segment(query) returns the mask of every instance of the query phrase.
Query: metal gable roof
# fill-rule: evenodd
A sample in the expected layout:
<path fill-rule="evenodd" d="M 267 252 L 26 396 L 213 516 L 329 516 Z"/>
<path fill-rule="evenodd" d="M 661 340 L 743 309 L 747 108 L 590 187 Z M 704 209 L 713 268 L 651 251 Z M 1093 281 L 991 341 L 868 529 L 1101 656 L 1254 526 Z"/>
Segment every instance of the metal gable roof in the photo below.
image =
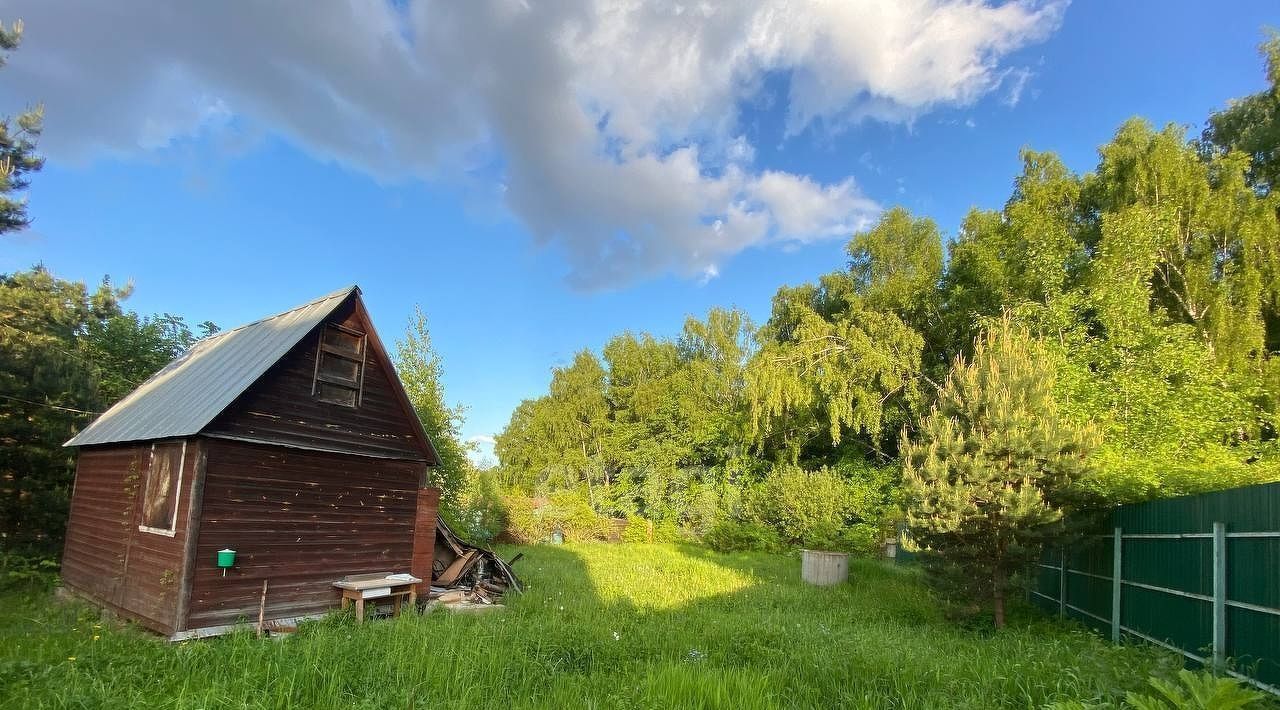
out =
<path fill-rule="evenodd" d="M 360 292 L 357 286 L 351 286 L 285 312 L 202 339 L 114 405 L 63 446 L 77 446 L 191 436 L 199 432 L 351 295 Z"/>

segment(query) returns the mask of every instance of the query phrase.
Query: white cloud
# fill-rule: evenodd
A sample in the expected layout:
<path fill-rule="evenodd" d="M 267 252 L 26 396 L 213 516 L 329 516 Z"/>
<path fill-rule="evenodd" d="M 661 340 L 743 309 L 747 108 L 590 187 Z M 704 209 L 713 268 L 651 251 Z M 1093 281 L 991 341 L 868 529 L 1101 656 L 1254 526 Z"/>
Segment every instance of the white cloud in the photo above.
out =
<path fill-rule="evenodd" d="M 468 445 L 467 456 L 477 468 L 486 469 L 493 467 L 497 462 L 494 447 L 497 441 L 493 435 L 481 434 L 467 437 L 463 442 Z"/>
<path fill-rule="evenodd" d="M 1011 108 L 1016 107 L 1020 102 L 1023 94 L 1030 80 L 1035 75 L 1030 69 L 1023 67 L 1016 67 L 1006 70 L 1001 80 L 1001 85 L 1006 85 L 1001 102 Z"/>
<path fill-rule="evenodd" d="M 669 270 L 695 278 L 714 272 L 724 258 L 752 245 L 801 242 L 846 233 L 878 210 L 850 180 L 825 185 L 805 176 L 759 169 L 740 123 L 739 106 L 759 97 L 764 76 L 773 73 L 790 77 L 785 109 L 790 136 L 811 129 L 838 130 L 864 118 L 906 122 L 938 105 L 968 105 L 1009 79 L 1014 103 L 1026 80 L 1000 64 L 1010 52 L 1047 36 L 1059 23 L 1064 3 L 1017 0 L 992 7 L 975 0 L 918 0 L 720 3 L 565 1 L 542 3 L 493 0 L 183 3 L 166 0 L 14 0 L 5 13 L 26 20 L 27 38 L 4 72 L 4 100 L 44 100 L 48 109 L 43 147 L 55 161 L 138 156 L 234 124 L 283 135 L 317 157 L 366 172 L 377 179 L 492 180 L 506 206 L 540 242 L 564 252 L 574 284 L 594 289 Z"/>
<path fill-rule="evenodd" d="M 834 185 L 820 185 L 809 178 L 776 171 L 764 171 L 752 184 L 751 193 L 772 215 L 779 234 L 784 238 L 802 242 L 811 239 L 845 235 L 864 228 L 878 209 L 875 203 L 860 195 L 851 178 Z"/>

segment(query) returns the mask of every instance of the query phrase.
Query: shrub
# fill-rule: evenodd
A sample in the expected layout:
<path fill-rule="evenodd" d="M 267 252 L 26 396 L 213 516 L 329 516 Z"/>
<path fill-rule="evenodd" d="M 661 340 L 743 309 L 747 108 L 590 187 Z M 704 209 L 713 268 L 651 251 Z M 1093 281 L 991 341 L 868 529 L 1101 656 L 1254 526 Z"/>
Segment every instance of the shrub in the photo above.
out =
<path fill-rule="evenodd" d="M 788 464 L 774 466 L 759 483 L 743 491 L 738 511 L 716 521 L 702 536 L 704 542 L 716 549 L 784 549 L 790 547 L 840 551 L 878 557 L 882 536 L 892 531 L 895 518 L 891 503 L 896 487 L 896 474 L 893 468 L 873 466 L 860 462 L 842 463 L 835 469 L 825 467 L 812 471 Z"/>
<path fill-rule="evenodd" d="M 703 543 L 719 552 L 751 551 L 780 552 L 786 547 L 775 529 L 757 522 L 729 520 L 718 521 L 703 537 Z"/>
<path fill-rule="evenodd" d="M 794 541 L 798 546 L 806 549 L 834 551 L 839 550 L 841 545 L 840 538 L 843 530 L 838 523 L 827 521 L 821 521 L 810 527 L 801 539 Z"/>
<path fill-rule="evenodd" d="M 793 465 L 776 466 L 750 494 L 747 516 L 754 522 L 774 528 L 787 544 L 813 549 L 836 550 L 873 555 L 878 547 L 878 525 L 874 523 L 882 514 L 892 482 L 884 470 L 866 466 L 850 467 L 849 477 L 826 467 L 811 472 Z"/>
<path fill-rule="evenodd" d="M 718 522 L 727 515 L 735 515 L 741 511 L 743 503 L 742 497 L 743 489 L 741 485 L 730 480 L 730 475 L 738 475 L 749 481 L 749 476 L 728 463 L 724 468 L 708 469 L 706 474 L 710 480 L 692 484 L 688 495 L 689 505 L 677 519 L 694 535 L 703 536 Z"/>
<path fill-rule="evenodd" d="M 878 521 L 893 529 L 893 522 L 905 519 L 905 514 L 900 510 L 895 510 L 894 499 L 899 489 L 901 468 L 899 464 L 875 466 L 860 460 L 840 462 L 834 470 L 846 484 L 849 492 L 847 515 L 854 519 L 869 523 Z"/>
<path fill-rule="evenodd" d="M 550 494 L 547 505 L 538 510 L 544 521 L 549 523 L 551 529 L 559 528 L 565 535 L 566 540 L 578 541 L 589 540 L 606 540 L 610 525 L 609 521 L 596 513 L 584 495 L 572 490 L 562 490 Z"/>
<path fill-rule="evenodd" d="M 628 515 L 626 525 L 621 534 L 621 541 L 629 543 L 665 543 L 680 542 L 686 540 L 689 536 L 673 520 L 666 520 L 655 522 L 638 515 Z"/>
<path fill-rule="evenodd" d="M 446 511 L 446 518 L 456 530 L 471 542 L 479 544 L 488 544 L 508 527 L 508 516 L 506 500 L 500 495 L 493 471 L 479 470 L 471 473 L 455 510 Z"/>
<path fill-rule="evenodd" d="M 774 467 L 751 495 L 750 510 L 755 521 L 773 526 L 787 542 L 799 544 L 834 536 L 843 525 L 851 502 L 850 489 L 843 479 L 826 467 L 809 472 L 793 464 Z"/>
<path fill-rule="evenodd" d="M 50 589 L 56 584 L 59 565 L 55 558 L 23 555 L 16 552 L 0 550 L 0 591 L 18 588 L 37 588 Z"/>
<path fill-rule="evenodd" d="M 572 490 L 562 490 L 551 493 L 543 502 L 520 496 L 509 496 L 504 499 L 507 521 L 506 534 L 517 542 L 526 543 L 540 542 L 548 539 L 555 530 L 560 530 L 567 541 L 606 540 L 611 526 L 609 519 L 598 516 L 582 493 Z"/>
<path fill-rule="evenodd" d="M 674 521 L 668 519 L 655 524 L 654 529 L 654 542 L 669 543 L 680 542 L 689 538 Z"/>
<path fill-rule="evenodd" d="M 621 537 L 622 541 L 628 543 L 648 543 L 653 542 L 653 536 L 652 523 L 645 518 L 635 515 L 627 515 L 627 525 L 622 532 Z"/>
<path fill-rule="evenodd" d="M 882 554 L 881 550 L 883 535 L 879 526 L 866 523 L 858 523 L 847 527 L 839 533 L 836 549 L 857 554 L 873 557 L 878 557 Z"/>
<path fill-rule="evenodd" d="M 806 537 L 798 542 L 802 547 L 815 550 L 839 551 L 868 556 L 880 556 L 881 537 L 878 526 L 865 523 L 857 523 L 842 527 L 829 523 L 821 523 L 810 530 Z"/>
<path fill-rule="evenodd" d="M 544 531 L 541 519 L 534 513 L 535 507 L 533 499 L 522 495 L 510 495 L 502 497 L 507 516 L 504 536 L 518 543 L 534 543 L 544 540 L 550 532 L 549 528 Z"/>

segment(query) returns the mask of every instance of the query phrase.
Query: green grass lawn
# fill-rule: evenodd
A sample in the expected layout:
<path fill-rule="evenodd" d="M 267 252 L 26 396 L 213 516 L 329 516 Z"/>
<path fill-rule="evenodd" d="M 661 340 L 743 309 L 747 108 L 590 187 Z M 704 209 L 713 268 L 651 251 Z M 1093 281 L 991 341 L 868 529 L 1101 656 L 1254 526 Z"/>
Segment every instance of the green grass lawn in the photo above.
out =
<path fill-rule="evenodd" d="M 849 585 L 821 590 L 800 584 L 797 558 L 756 554 L 719 555 L 693 546 L 586 544 L 530 547 L 516 568 L 530 586 L 505 611 L 472 615 L 443 612 L 376 621 L 359 628 L 349 616 L 335 614 L 282 641 L 258 640 L 248 633 L 171 645 L 144 632 L 103 622 L 88 606 L 54 603 L 46 593 L 10 591 L 0 595 L 0 707 L 52 707 L 579 708 L 714 708 L 835 707 L 900 708 L 1037 708 L 1061 699 L 1110 700 L 1145 686 L 1148 674 L 1170 675 L 1178 660 L 1145 648 L 1117 648 L 1085 631 L 1054 623 L 1023 610 L 1002 633 L 965 630 L 943 619 L 913 571 L 864 561 L 854 563 Z"/>

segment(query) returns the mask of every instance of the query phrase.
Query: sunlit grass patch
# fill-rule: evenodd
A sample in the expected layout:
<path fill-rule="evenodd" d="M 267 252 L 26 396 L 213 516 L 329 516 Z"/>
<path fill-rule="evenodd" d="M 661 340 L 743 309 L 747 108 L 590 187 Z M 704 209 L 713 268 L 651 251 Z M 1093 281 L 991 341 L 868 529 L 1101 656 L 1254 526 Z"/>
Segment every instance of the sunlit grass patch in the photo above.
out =
<path fill-rule="evenodd" d="M 578 555 L 586 568 L 594 593 L 602 603 L 624 602 L 647 609 L 668 609 L 679 608 L 695 601 L 735 593 L 760 582 L 750 570 L 744 571 L 725 566 L 721 561 L 681 554 L 672 555 L 672 546 L 636 544 L 621 546 L 588 545 L 581 548 L 573 545 L 568 549 Z"/>

